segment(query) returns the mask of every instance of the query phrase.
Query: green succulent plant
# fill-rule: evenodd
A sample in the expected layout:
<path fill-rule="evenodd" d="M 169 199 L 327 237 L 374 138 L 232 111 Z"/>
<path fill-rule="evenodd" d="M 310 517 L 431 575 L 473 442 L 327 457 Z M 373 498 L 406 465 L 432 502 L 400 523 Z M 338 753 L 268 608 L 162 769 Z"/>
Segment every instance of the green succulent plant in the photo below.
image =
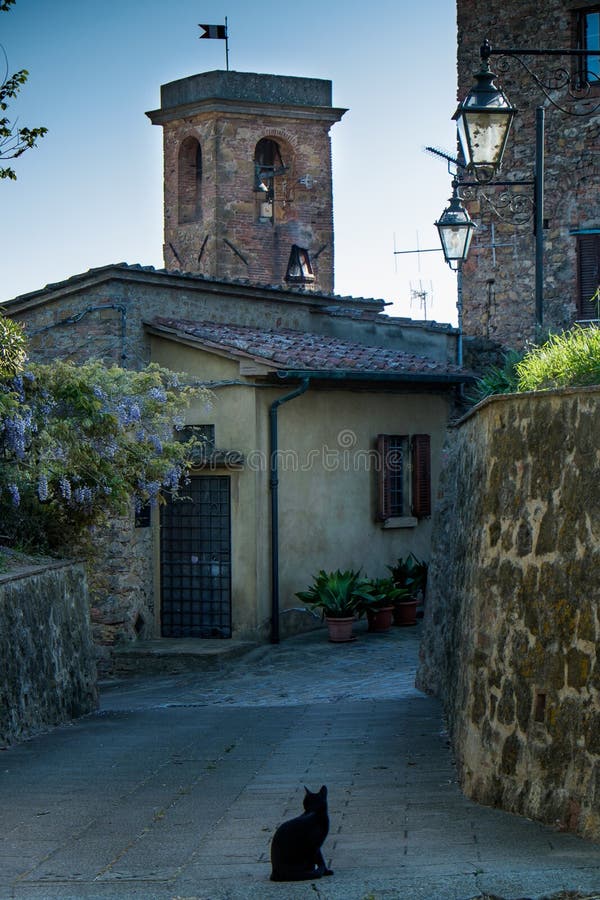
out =
<path fill-rule="evenodd" d="M 334 618 L 345 618 L 361 613 L 364 604 L 371 600 L 370 582 L 362 576 L 360 570 L 347 570 L 343 571 L 339 570 L 332 572 L 320 571 L 313 579 L 313 583 L 309 589 L 305 591 L 298 592 L 296 596 L 309 607 L 321 610 L 323 617 Z"/>

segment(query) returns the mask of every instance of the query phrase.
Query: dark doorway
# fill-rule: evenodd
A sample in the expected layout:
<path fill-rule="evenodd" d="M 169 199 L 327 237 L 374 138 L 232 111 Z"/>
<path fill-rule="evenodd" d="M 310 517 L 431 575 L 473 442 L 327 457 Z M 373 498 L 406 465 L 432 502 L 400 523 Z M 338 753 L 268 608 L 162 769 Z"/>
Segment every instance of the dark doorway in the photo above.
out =
<path fill-rule="evenodd" d="M 231 638 L 231 538 L 230 515 L 230 476 L 198 476 L 182 489 L 185 499 L 167 503 L 161 510 L 161 633 L 163 637 Z"/>

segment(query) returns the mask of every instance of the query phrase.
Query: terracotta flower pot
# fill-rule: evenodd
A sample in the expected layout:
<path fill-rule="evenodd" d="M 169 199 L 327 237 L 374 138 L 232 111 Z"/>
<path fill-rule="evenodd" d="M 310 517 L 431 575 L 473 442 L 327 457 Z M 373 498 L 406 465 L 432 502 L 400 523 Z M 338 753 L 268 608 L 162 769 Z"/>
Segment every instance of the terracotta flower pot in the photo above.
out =
<path fill-rule="evenodd" d="M 391 606 L 373 610 L 367 610 L 368 628 L 368 632 L 385 632 L 391 627 L 393 619 L 394 608 Z"/>
<path fill-rule="evenodd" d="M 413 599 L 398 603 L 394 606 L 393 619 L 395 625 L 404 626 L 415 625 L 417 621 L 417 599 Z"/>
<path fill-rule="evenodd" d="M 347 642 L 353 640 L 353 632 L 354 616 L 344 618 L 332 618 L 326 617 L 326 620 L 329 632 L 329 640 L 333 642 Z"/>

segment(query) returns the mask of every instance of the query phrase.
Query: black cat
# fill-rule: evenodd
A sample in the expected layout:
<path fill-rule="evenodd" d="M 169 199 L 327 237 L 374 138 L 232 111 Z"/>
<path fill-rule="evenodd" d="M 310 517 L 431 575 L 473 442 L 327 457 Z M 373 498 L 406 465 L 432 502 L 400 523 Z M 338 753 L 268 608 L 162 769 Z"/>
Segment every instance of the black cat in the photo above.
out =
<path fill-rule="evenodd" d="M 329 822 L 327 806 L 327 788 L 323 785 L 318 793 L 313 793 L 306 788 L 303 802 L 304 814 L 283 823 L 277 828 L 271 843 L 271 860 L 272 866 L 271 881 L 299 881 L 333 875 L 333 871 L 327 868 L 321 850 L 329 829 Z"/>

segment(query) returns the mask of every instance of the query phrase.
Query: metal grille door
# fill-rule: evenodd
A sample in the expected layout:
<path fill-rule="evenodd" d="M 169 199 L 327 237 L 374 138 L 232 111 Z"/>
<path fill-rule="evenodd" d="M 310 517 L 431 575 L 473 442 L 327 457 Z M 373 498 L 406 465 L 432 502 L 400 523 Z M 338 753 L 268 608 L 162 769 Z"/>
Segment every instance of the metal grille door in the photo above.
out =
<path fill-rule="evenodd" d="M 187 499 L 170 502 L 161 509 L 161 628 L 163 637 L 208 637 L 231 638 L 231 546 L 230 523 L 230 478 L 226 476 L 201 476 L 192 478 L 182 491 Z"/>

